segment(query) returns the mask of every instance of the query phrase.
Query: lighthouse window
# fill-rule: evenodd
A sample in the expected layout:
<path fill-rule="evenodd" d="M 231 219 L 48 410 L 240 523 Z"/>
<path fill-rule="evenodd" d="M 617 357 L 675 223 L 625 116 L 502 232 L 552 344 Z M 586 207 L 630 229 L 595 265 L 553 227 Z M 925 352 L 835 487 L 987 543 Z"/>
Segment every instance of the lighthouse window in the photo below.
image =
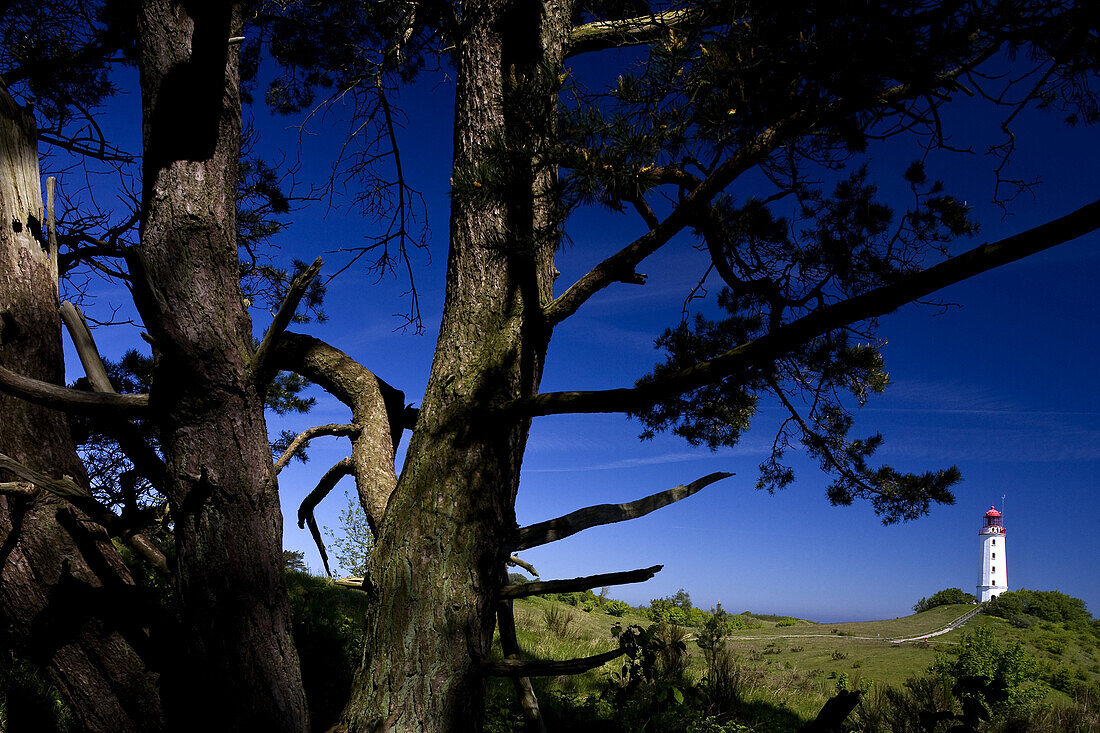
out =
<path fill-rule="evenodd" d="M 996 559 L 996 553 L 992 553 L 992 559 Z"/>
<path fill-rule="evenodd" d="M 991 568 L 991 572 L 995 572 L 997 568 L 993 567 Z"/>
<path fill-rule="evenodd" d="M 994 538 L 992 541 L 992 545 L 996 546 L 996 541 Z"/>

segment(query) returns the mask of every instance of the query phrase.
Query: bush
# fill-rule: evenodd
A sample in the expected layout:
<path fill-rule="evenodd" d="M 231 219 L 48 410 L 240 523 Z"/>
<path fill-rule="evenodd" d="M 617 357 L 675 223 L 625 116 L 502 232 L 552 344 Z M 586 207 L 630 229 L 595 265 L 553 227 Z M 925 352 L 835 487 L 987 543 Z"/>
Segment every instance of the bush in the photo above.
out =
<path fill-rule="evenodd" d="M 918 613 L 923 612 L 942 605 L 967 604 L 977 603 L 977 598 L 973 595 L 965 592 L 958 588 L 953 587 L 941 590 L 934 594 L 929 598 L 922 598 L 913 606 L 913 610 Z"/>
<path fill-rule="evenodd" d="M 1055 591 L 1038 591 L 1023 589 L 1004 593 L 990 601 L 985 610 L 988 614 L 1011 620 L 1016 615 L 1026 614 L 1050 623 L 1067 623 L 1073 626 L 1088 627 L 1095 629 L 1096 625 L 1083 600 Z"/>
<path fill-rule="evenodd" d="M 622 617 L 629 611 L 631 607 L 623 601 L 617 600 L 613 600 L 608 602 L 604 605 L 603 610 L 610 615 L 616 617 Z"/>
<path fill-rule="evenodd" d="M 788 627 L 796 625 L 797 621 L 792 618 L 784 618 L 776 622 L 776 627 Z"/>
<path fill-rule="evenodd" d="M 992 716 L 1025 713 L 1043 694 L 1034 682 L 1038 674 L 1034 660 L 1027 656 L 1019 643 L 1009 646 L 1002 645 L 995 639 L 992 629 L 982 626 L 972 633 L 964 633 L 952 657 L 940 652 L 932 670 L 950 685 L 953 695 L 961 702 L 966 722 L 975 722 L 979 719 L 989 720 Z"/>
<path fill-rule="evenodd" d="M 722 640 L 724 636 L 728 634 L 731 626 L 729 614 L 724 610 L 719 602 L 699 631 L 696 642 L 699 647 L 703 650 L 704 656 L 709 661 L 716 650 L 723 645 Z"/>

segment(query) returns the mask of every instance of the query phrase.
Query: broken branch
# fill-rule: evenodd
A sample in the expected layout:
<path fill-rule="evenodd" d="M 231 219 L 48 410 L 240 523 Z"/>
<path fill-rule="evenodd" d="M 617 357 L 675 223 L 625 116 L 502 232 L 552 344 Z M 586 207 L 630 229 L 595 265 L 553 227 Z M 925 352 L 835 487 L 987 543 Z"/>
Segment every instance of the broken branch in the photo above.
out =
<path fill-rule="evenodd" d="M 275 367 L 270 363 L 272 359 L 271 353 L 280 338 L 290 324 L 302 299 L 305 295 L 310 285 L 319 273 L 323 263 L 322 258 L 318 256 L 310 266 L 293 278 L 290 284 L 286 295 L 276 312 L 270 325 L 254 355 L 251 366 L 251 373 L 255 383 L 264 388 L 274 375 Z"/>
<path fill-rule="evenodd" d="M 95 391 L 103 393 L 114 393 L 115 391 L 108 377 L 105 366 L 99 353 L 92 334 L 82 313 L 71 302 L 66 301 L 61 304 L 60 311 L 61 318 L 68 331 L 89 382 Z"/>
<path fill-rule="evenodd" d="M 586 576 L 569 579 L 503 585 L 497 596 L 506 599 L 525 597 L 547 593 L 557 593 L 582 591 L 597 587 L 642 582 L 650 579 L 663 568 L 663 564 L 647 568 Z"/>
<path fill-rule="evenodd" d="M 701 21 L 706 11 L 700 7 L 691 8 L 670 10 L 632 18 L 598 21 L 574 27 L 569 33 L 566 57 L 599 50 L 647 44 L 668 37 L 669 31 L 678 26 Z"/>
<path fill-rule="evenodd" d="M 619 522 L 639 517 L 688 497 L 710 484 L 733 475 L 725 472 L 715 472 L 684 486 L 679 486 L 624 504 L 604 504 L 587 507 L 563 516 L 519 529 L 513 550 L 521 550 L 559 540 L 591 527 Z"/>
<path fill-rule="evenodd" d="M 535 577 L 539 577 L 539 574 L 534 566 L 515 555 L 511 555 L 505 563 L 509 566 L 519 567 L 525 570 Z"/>
<path fill-rule="evenodd" d="M 322 477 L 317 485 L 303 501 L 298 510 L 298 527 L 303 528 L 307 524 L 318 549 L 327 575 L 331 576 L 327 554 L 314 514 L 315 508 L 331 491 L 342 478 L 353 473 L 352 459 L 348 457 L 343 459 L 330 468 Z"/>
<path fill-rule="evenodd" d="M 29 402 L 53 409 L 92 415 L 127 416 L 141 416 L 149 411 L 149 395 L 142 394 L 95 393 L 70 389 L 24 376 L 0 366 L 0 390 Z"/>
<path fill-rule="evenodd" d="M 358 432 L 358 428 L 351 424 L 328 424 L 309 428 L 298 434 L 291 442 L 287 448 L 274 463 L 273 471 L 276 475 L 288 464 L 298 450 L 314 438 L 324 436 L 351 436 Z"/>
<path fill-rule="evenodd" d="M 111 533 L 119 537 L 153 565 L 155 569 L 163 575 L 171 575 L 166 557 L 148 538 L 128 527 L 121 526 L 120 518 L 91 496 L 69 476 L 56 479 L 29 467 L 5 455 L 0 453 L 0 469 L 6 470 L 27 482 L 8 482 L 0 485 L 0 493 L 15 493 L 32 497 L 36 492 L 35 487 L 65 499 Z"/>
<path fill-rule="evenodd" d="M 533 660 L 529 661 L 517 659 L 488 660 L 482 663 L 482 671 L 487 675 L 505 677 L 525 677 L 575 675 L 598 667 L 626 653 L 625 649 L 620 648 L 592 656 L 565 660 Z"/>

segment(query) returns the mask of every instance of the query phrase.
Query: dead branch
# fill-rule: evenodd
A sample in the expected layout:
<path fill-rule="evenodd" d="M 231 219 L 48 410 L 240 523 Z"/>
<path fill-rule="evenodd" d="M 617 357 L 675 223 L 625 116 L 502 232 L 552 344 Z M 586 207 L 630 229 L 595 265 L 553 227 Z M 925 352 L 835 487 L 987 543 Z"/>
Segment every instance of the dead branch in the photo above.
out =
<path fill-rule="evenodd" d="M 570 31 L 567 44 L 566 57 L 601 50 L 646 44 L 666 38 L 671 30 L 677 27 L 691 23 L 699 23 L 704 19 L 705 9 L 698 7 L 659 12 L 632 18 L 614 20 L 598 21 L 575 27 Z"/>
<path fill-rule="evenodd" d="M 163 575 L 171 575 L 166 558 L 156 545 L 143 535 L 122 524 L 120 518 L 91 496 L 68 475 L 58 479 L 31 468 L 5 455 L 0 453 L 0 469 L 5 470 L 24 480 L 24 482 L 7 482 L 0 485 L 0 493 L 14 493 L 32 497 L 41 489 L 66 500 L 112 534 L 119 537 L 153 565 L 156 570 Z"/>
<path fill-rule="evenodd" d="M 23 480 L 59 496 L 66 498 L 75 497 L 89 497 L 87 490 L 79 485 L 69 476 L 55 478 L 25 465 L 5 455 L 0 452 L 0 469 L 8 471 Z"/>
<path fill-rule="evenodd" d="M 60 314 L 84 368 L 88 381 L 96 392 L 106 394 L 117 394 L 111 383 L 91 332 L 81 311 L 67 300 L 60 306 Z M 165 467 L 163 462 L 132 422 L 128 420 L 108 420 L 104 426 L 113 434 L 122 450 L 141 474 L 159 488 L 162 487 Z"/>
<path fill-rule="evenodd" d="M 597 587 L 642 582 L 650 579 L 663 568 L 663 565 L 657 565 L 648 568 L 593 575 L 568 579 L 503 585 L 498 593 L 498 598 L 511 599 L 543 594 L 582 591 Z"/>
<path fill-rule="evenodd" d="M 353 473 L 352 458 L 343 459 L 330 468 L 322 477 L 317 485 L 303 501 L 298 510 L 298 527 L 303 528 L 307 524 L 318 549 L 327 575 L 331 576 L 327 553 L 314 514 L 315 508 L 331 491 L 342 478 Z"/>
<path fill-rule="evenodd" d="M 624 649 L 620 648 L 592 656 L 565 660 L 533 660 L 529 661 L 517 659 L 488 660 L 482 663 L 482 670 L 485 675 L 503 677 L 528 677 L 574 675 L 596 668 L 626 653 Z"/>
<path fill-rule="evenodd" d="M 360 577 L 347 577 L 343 578 L 333 579 L 333 583 L 339 586 L 356 590 L 364 590 L 363 583 L 364 578 Z"/>
<path fill-rule="evenodd" d="M 264 389 L 276 371 L 271 362 L 272 358 L 271 353 L 275 345 L 292 321 L 297 309 L 309 286 L 319 273 L 323 262 L 322 257 L 317 257 L 311 265 L 293 278 L 288 288 L 288 292 L 277 310 L 271 323 L 253 357 L 250 368 L 253 380 Z"/>
<path fill-rule="evenodd" d="M 539 574 L 534 566 L 515 555 L 511 555 L 505 563 L 509 566 L 519 567 L 525 570 L 535 577 L 539 577 Z"/>
<path fill-rule="evenodd" d="M 24 376 L 0 366 L 0 390 L 38 405 L 58 410 L 100 416 L 122 417 L 127 416 L 142 416 L 149 411 L 149 396 L 145 394 L 129 394 L 95 393 L 70 389 Z"/>
<path fill-rule="evenodd" d="M 563 516 L 519 529 L 514 549 L 521 550 L 559 540 L 591 527 L 619 522 L 643 516 L 665 506 L 689 497 L 711 483 L 730 477 L 733 473 L 715 472 L 684 486 L 679 486 L 624 504 L 604 504 L 587 507 Z"/>
<path fill-rule="evenodd" d="M 358 432 L 358 428 L 351 424 L 328 424 L 309 428 L 298 434 L 291 442 L 287 448 L 274 463 L 273 471 L 277 475 L 290 461 L 296 452 L 314 438 L 324 436 L 352 436 Z"/>
<path fill-rule="evenodd" d="M 92 334 L 83 315 L 78 308 L 68 301 L 61 303 L 60 315 L 73 343 L 89 381 L 95 391 L 103 393 L 113 393 L 116 392 L 108 377 L 105 366 L 99 353 Z"/>

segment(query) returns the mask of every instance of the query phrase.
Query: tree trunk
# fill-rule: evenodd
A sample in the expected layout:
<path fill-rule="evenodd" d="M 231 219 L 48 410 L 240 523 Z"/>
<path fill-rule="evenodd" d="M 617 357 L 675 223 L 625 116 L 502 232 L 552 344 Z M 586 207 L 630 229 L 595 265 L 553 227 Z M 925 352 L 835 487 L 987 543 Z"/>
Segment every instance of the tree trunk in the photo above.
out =
<path fill-rule="evenodd" d="M 479 728 L 484 706 L 484 680 L 479 664 L 489 656 L 494 622 L 494 593 L 505 581 L 506 541 L 515 531 L 514 499 L 530 421 L 491 418 L 490 409 L 538 390 L 549 333 L 541 311 L 551 298 L 556 237 L 547 197 L 553 171 L 540 168 L 533 154 L 537 140 L 522 148 L 514 138 L 508 145 L 508 177 L 493 193 L 473 197 L 456 190 L 453 196 L 446 299 L 432 371 L 398 486 L 391 497 L 369 566 L 365 587 L 372 599 L 367 619 L 364 659 L 340 726 L 353 731 L 467 731 Z M 509 77 L 535 84 L 541 61 L 559 62 L 568 3 L 515 3 L 488 0 L 463 4 L 463 30 L 458 50 L 454 169 L 459 182 L 487 153 L 526 123 L 510 110 Z M 553 94 L 548 90 L 544 120 L 553 115 Z"/>
<path fill-rule="evenodd" d="M 282 520 L 265 423 L 262 390 L 250 372 L 252 329 L 239 287 L 235 222 L 235 196 L 241 128 L 237 47 L 228 40 L 239 34 L 241 23 L 239 3 L 144 0 L 138 21 L 143 105 L 143 205 L 140 244 L 130 262 L 137 305 L 154 344 L 153 417 L 159 429 L 167 468 L 166 489 L 175 523 L 179 597 L 188 638 L 173 677 L 165 682 L 165 703 L 173 726 L 182 730 L 306 731 L 308 719 L 297 654 L 291 636 L 282 557 Z"/>
<path fill-rule="evenodd" d="M 140 656 L 149 649 L 133 581 L 105 531 L 60 497 L 41 490 L 35 496 L 0 495 L 0 621 L 17 637 L 28 641 L 22 652 L 46 670 L 81 725 L 90 731 L 155 731 L 164 727 L 156 677 Z M 0 366 L 55 384 L 65 384 L 55 263 L 49 259 L 42 231 L 43 216 L 34 120 L 0 87 Z M 0 452 L 35 470 L 54 476 L 70 475 L 81 485 L 87 485 L 64 414 L 0 393 Z M 16 717 L 19 700 L 8 700 L 10 716 Z M 0 475 L 0 481 L 12 481 L 12 476 Z"/>

